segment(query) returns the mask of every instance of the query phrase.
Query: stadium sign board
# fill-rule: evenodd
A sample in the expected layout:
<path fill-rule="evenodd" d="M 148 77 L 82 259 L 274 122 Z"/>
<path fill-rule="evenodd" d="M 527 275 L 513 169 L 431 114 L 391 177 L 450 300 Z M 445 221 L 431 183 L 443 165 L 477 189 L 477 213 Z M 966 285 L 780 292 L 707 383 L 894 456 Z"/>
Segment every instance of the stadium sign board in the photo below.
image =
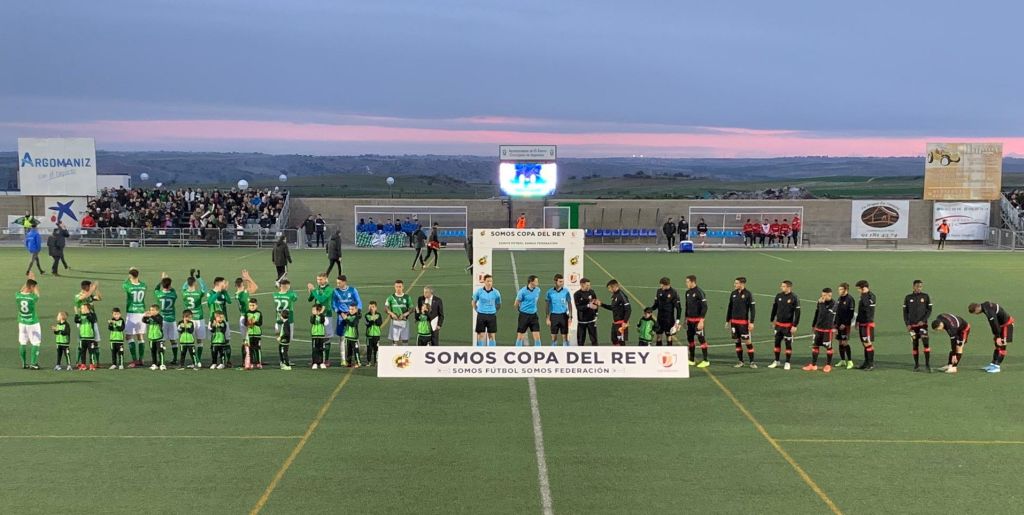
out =
<path fill-rule="evenodd" d="M 987 200 L 998 200 L 1000 196 L 1003 153 L 1002 143 L 929 143 L 926 150 L 924 192 L 924 200 L 970 201 Z"/>
<path fill-rule="evenodd" d="M 19 189 L 23 195 L 65 195 L 69 196 L 96 195 L 96 160 L 95 141 L 91 138 L 18 138 Z"/>
<path fill-rule="evenodd" d="M 910 201 L 906 200 L 885 201 L 855 200 L 852 202 L 851 223 L 851 239 L 908 239 Z"/>
<path fill-rule="evenodd" d="M 397 378 L 637 378 L 678 379 L 690 377 L 686 347 L 482 347 L 464 346 L 420 347 L 384 346 L 379 349 L 378 377 Z"/>
<path fill-rule="evenodd" d="M 513 162 L 518 161 L 528 162 L 543 161 L 555 161 L 557 156 L 557 146 L 553 145 L 499 145 L 499 159 L 504 162 L 509 161 Z"/>
<path fill-rule="evenodd" d="M 991 205 L 987 202 L 968 203 L 964 202 L 935 202 L 933 206 L 933 240 L 939 240 L 937 228 L 943 219 L 951 227 L 947 240 L 987 240 L 991 213 Z"/>

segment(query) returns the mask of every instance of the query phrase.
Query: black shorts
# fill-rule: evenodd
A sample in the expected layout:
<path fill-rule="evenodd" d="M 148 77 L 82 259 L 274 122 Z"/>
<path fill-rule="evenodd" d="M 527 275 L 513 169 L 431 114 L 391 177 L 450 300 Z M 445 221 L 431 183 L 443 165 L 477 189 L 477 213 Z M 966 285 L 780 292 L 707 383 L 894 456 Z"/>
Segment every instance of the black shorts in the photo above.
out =
<path fill-rule="evenodd" d="M 655 333 L 659 335 L 664 334 L 669 335 L 672 329 L 675 325 L 675 318 L 670 315 L 668 316 L 659 315 L 656 320 Z"/>
<path fill-rule="evenodd" d="M 850 330 L 850 326 L 846 324 L 844 329 L 836 328 L 836 339 L 839 341 L 844 342 L 849 340 Z"/>
<path fill-rule="evenodd" d="M 915 327 L 910 330 L 910 334 L 912 338 L 928 338 L 928 329 L 926 325 L 921 326 Z"/>
<path fill-rule="evenodd" d="M 860 339 L 865 343 L 873 341 L 875 325 L 872 321 L 871 323 L 860 323 L 858 324 Z"/>
<path fill-rule="evenodd" d="M 690 321 L 686 321 L 686 334 L 688 343 L 694 343 L 698 337 L 699 337 L 703 344 L 704 336 L 704 330 L 699 330 L 697 329 L 699 322 Z"/>
<path fill-rule="evenodd" d="M 1004 341 L 1004 345 L 1007 343 L 1012 343 L 1013 339 L 1014 324 L 1011 323 L 1005 326 L 1002 326 L 1001 331 L 1002 338 Z"/>
<path fill-rule="evenodd" d="M 749 324 L 745 323 L 742 324 L 732 323 L 731 326 L 732 335 L 734 339 L 750 339 Z"/>
<path fill-rule="evenodd" d="M 518 316 L 517 329 L 517 333 L 538 332 L 540 331 L 539 319 L 537 314 L 529 314 L 520 312 Z"/>
<path fill-rule="evenodd" d="M 478 312 L 477 317 L 475 331 L 477 333 L 484 333 L 495 334 L 497 330 L 497 319 L 495 314 L 479 314 Z"/>
<path fill-rule="evenodd" d="M 569 330 L 569 319 L 567 314 L 551 314 L 550 317 L 551 324 L 550 329 L 552 335 L 567 335 Z"/>
<path fill-rule="evenodd" d="M 832 346 L 833 331 L 824 332 L 818 330 L 814 330 L 814 339 L 813 344 L 815 347 L 824 346 L 828 348 Z"/>

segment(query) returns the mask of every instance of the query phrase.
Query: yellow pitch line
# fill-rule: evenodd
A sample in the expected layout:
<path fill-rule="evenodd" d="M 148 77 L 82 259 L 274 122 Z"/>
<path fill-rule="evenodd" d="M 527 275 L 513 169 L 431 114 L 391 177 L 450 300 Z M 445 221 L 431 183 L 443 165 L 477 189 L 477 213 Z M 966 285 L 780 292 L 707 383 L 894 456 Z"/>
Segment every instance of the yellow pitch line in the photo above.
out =
<path fill-rule="evenodd" d="M 842 512 L 828 495 L 810 476 L 803 468 L 779 443 L 744 405 L 715 375 L 706 368 L 703 370 L 708 376 L 737 408 L 752 424 L 755 428 L 797 473 L 805 483 L 829 508 L 834 515 L 842 515 Z M 588 255 L 587 257 L 610 278 L 615 278 L 609 271 L 594 258 Z M 624 287 L 621 288 L 637 302 L 643 302 Z"/>
<path fill-rule="evenodd" d="M 350 379 L 354 369 L 350 369 L 348 373 L 343 377 L 330 396 L 321 407 L 316 416 L 309 426 L 306 432 L 286 459 L 274 477 L 257 502 L 250 511 L 250 515 L 256 515 L 264 508 L 271 495 L 285 474 L 317 428 L 337 396 Z M 425 273 L 425 269 L 421 269 L 420 273 L 409 286 L 410 290 L 414 287 Z"/>
<path fill-rule="evenodd" d="M 296 458 L 301 452 L 308 441 L 317 428 L 329 409 L 333 402 L 350 379 L 355 369 L 349 369 L 348 373 L 345 374 L 326 401 L 324 403 L 302 437 L 282 464 L 270 483 L 256 503 L 250 511 L 251 515 L 258 514 L 264 507 L 281 480 Z"/>
<path fill-rule="evenodd" d="M 225 439 L 248 440 L 290 440 L 302 438 L 302 435 L 287 436 L 289 435 L 0 435 L 0 439 L 96 439 L 100 438 L 113 439 Z"/>
<path fill-rule="evenodd" d="M 809 443 L 821 443 L 825 444 L 840 443 L 857 443 L 880 444 L 932 444 L 955 445 L 1024 445 L 1024 441 L 1014 440 L 943 440 L 909 439 L 904 440 L 894 439 L 807 439 L 794 438 L 792 439 L 777 439 L 778 442 Z"/>
<path fill-rule="evenodd" d="M 827 494 L 810 476 L 803 468 L 780 444 L 780 440 L 775 439 L 746 407 L 715 375 L 705 368 L 704 371 L 708 376 L 750 422 L 755 428 L 797 473 L 798 475 L 825 504 L 829 507 L 830 511 L 836 515 L 842 515 L 841 511 L 834 502 Z"/>

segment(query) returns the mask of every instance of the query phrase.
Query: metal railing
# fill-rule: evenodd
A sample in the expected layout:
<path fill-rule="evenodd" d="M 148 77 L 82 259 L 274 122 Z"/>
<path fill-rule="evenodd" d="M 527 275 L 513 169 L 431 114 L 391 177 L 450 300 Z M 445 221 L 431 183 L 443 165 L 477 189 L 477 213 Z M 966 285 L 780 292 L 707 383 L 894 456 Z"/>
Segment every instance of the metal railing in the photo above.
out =
<path fill-rule="evenodd" d="M 990 227 L 988 233 L 985 243 L 987 246 L 994 247 L 998 249 L 1005 249 L 1013 251 L 1019 248 L 1024 248 L 1024 238 L 1022 238 L 1020 232 L 1010 229 Z"/>
<path fill-rule="evenodd" d="M 298 230 L 277 230 L 250 227 L 245 229 L 178 229 L 174 228 L 158 229 L 110 228 L 80 229 L 72 232 L 72 240 L 76 240 L 83 245 L 107 247 L 156 247 L 209 248 L 214 247 L 271 248 L 279 236 L 285 235 L 290 247 L 297 248 L 299 240 Z"/>

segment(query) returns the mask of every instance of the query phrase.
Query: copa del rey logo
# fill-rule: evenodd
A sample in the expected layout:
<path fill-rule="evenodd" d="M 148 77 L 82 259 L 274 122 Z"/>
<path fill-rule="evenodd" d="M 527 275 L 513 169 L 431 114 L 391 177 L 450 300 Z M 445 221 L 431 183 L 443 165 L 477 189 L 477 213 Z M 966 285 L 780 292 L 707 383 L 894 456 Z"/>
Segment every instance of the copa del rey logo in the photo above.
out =
<path fill-rule="evenodd" d="M 665 352 L 660 355 L 660 363 L 662 367 L 666 368 L 670 368 L 674 366 L 677 360 L 676 354 L 667 352 Z"/>

